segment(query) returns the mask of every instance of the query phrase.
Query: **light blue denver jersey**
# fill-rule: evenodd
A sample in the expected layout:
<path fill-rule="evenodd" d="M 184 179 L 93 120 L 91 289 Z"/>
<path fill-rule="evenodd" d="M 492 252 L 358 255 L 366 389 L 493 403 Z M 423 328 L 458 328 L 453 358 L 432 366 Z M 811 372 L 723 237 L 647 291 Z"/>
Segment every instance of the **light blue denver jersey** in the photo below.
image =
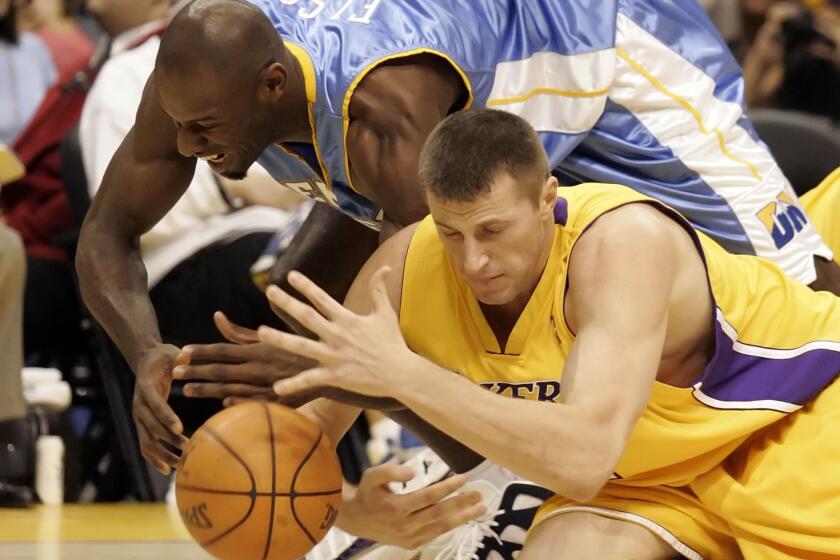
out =
<path fill-rule="evenodd" d="M 743 113 L 743 82 L 741 71 L 701 7 L 692 0 L 250 0 L 267 14 L 304 69 L 314 133 L 314 149 L 305 145 L 269 146 L 259 161 L 278 181 L 329 203 L 374 228 L 383 216 L 380 208 L 353 190 L 345 142 L 351 96 L 364 75 L 384 61 L 427 52 L 444 57 L 457 70 L 470 94 L 467 107 L 495 107 L 524 117 L 539 133 L 557 175 L 568 185 L 586 181 L 626 184 L 679 210 L 700 230 L 707 233 L 731 251 L 770 257 L 792 276 L 809 283 L 814 277 L 812 254 L 831 258 L 831 253 L 807 221 L 790 186 Z"/>

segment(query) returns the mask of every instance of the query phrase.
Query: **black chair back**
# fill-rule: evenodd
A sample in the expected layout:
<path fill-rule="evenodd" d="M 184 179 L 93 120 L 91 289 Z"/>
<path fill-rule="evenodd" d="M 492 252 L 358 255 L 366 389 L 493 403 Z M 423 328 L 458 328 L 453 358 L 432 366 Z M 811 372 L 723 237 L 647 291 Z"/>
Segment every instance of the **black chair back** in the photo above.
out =
<path fill-rule="evenodd" d="M 798 195 L 803 194 L 820 183 L 830 172 L 840 166 L 840 128 L 825 118 L 797 112 L 767 109 L 750 111 L 749 115 L 759 136 L 767 145 Z"/>

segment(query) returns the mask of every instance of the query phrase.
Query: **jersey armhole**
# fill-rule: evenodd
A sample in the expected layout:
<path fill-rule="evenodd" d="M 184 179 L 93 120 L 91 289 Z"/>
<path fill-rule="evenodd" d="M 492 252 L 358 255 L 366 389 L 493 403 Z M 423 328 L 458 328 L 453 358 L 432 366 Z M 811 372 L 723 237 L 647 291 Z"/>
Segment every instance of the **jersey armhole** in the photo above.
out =
<path fill-rule="evenodd" d="M 352 96 L 364 78 L 373 70 L 389 61 L 425 54 L 435 55 L 445 61 L 460 78 L 467 93 L 467 98 L 459 110 L 467 109 L 473 104 L 473 92 L 471 83 L 466 73 L 451 57 L 440 51 L 430 48 L 421 47 L 381 57 L 368 64 L 353 80 L 344 94 L 342 105 L 342 135 L 344 166 L 344 170 L 348 185 L 354 192 L 359 193 L 353 184 L 350 171 L 349 153 L 347 147 L 347 136 L 350 122 L 349 107 Z"/>

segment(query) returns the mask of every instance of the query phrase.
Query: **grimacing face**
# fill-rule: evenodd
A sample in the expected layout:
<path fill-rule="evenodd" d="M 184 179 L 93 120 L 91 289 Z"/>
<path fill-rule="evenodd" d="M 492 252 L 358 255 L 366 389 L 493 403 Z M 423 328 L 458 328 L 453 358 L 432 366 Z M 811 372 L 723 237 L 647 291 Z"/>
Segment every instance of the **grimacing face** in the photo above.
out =
<path fill-rule="evenodd" d="M 554 229 L 553 210 L 556 197 L 557 180 L 553 177 L 546 180 L 539 201 L 535 204 L 533 190 L 521 185 L 507 173 L 500 173 L 494 182 L 489 193 L 482 194 L 470 202 L 444 201 L 429 193 L 427 201 L 440 238 L 457 272 L 468 284 L 479 301 L 487 305 L 504 305 L 520 300 L 526 301 L 539 280 L 552 242 Z"/>
<path fill-rule="evenodd" d="M 249 168 L 273 140 L 273 131 L 269 110 L 258 101 L 255 89 L 242 86 L 230 88 L 219 84 L 219 80 L 212 76 L 200 75 L 184 79 L 168 76 L 166 72 L 156 71 L 155 76 L 159 100 L 163 109 L 173 121 L 177 130 L 178 151 L 185 157 L 198 157 L 207 161 L 213 171 L 229 179 L 243 179 Z"/>

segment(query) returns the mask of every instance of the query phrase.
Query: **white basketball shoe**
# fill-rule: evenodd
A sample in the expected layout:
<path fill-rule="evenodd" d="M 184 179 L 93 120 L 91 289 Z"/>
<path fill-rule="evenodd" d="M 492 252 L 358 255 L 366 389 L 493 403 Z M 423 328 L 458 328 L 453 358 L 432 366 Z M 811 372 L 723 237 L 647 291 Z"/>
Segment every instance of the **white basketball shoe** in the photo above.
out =
<path fill-rule="evenodd" d="M 357 538 L 334 527 L 324 540 L 306 556 L 308 560 L 513 560 L 524 544 L 525 536 L 540 505 L 550 496 L 551 492 L 530 482 L 522 480 L 511 472 L 490 462 L 486 461 L 464 475 L 469 481 L 457 492 L 478 491 L 488 511 L 485 515 L 449 531 L 417 549 L 411 550 Z M 429 449 L 424 449 L 403 464 L 415 467 L 417 475 L 405 483 L 391 483 L 391 489 L 396 493 L 410 493 L 444 479 L 452 474 L 447 465 Z"/>

